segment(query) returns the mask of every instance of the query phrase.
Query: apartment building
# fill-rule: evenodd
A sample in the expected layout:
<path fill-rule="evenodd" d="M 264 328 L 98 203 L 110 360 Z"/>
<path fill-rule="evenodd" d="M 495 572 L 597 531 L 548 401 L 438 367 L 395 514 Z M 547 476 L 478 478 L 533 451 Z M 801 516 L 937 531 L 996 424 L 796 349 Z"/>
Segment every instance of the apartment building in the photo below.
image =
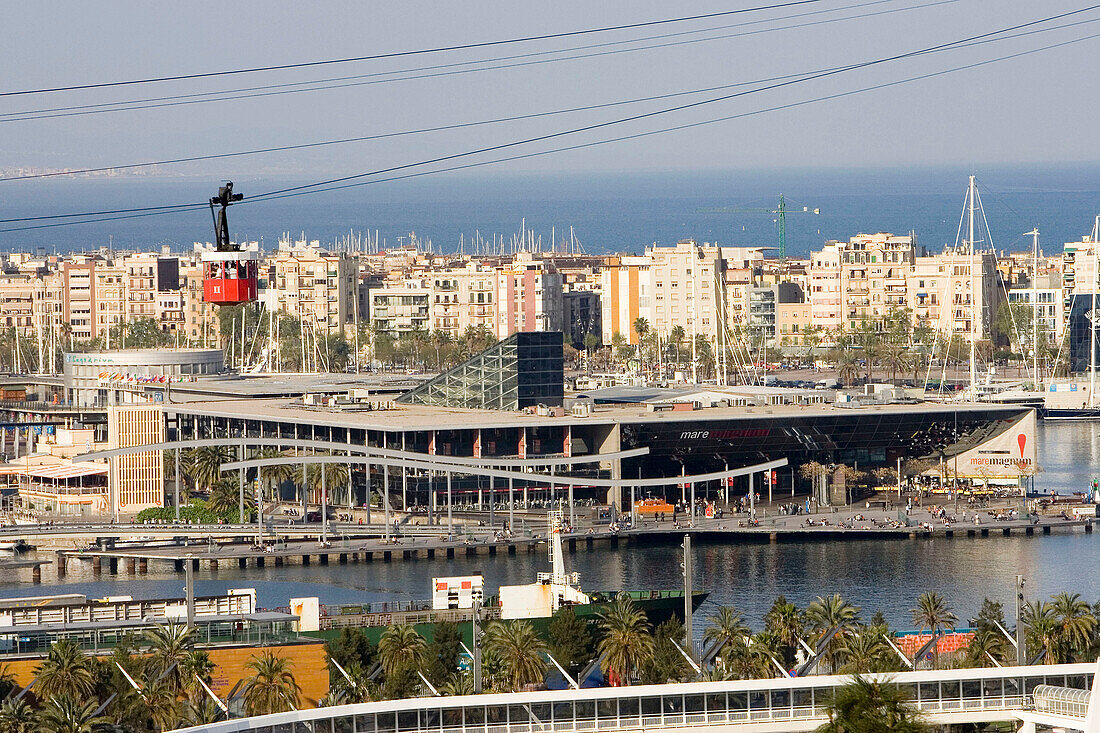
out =
<path fill-rule="evenodd" d="M 802 287 L 792 282 L 775 284 L 775 321 L 774 330 L 776 343 L 781 346 L 805 346 L 807 336 L 815 332 L 812 320 L 812 307 L 806 298 Z"/>
<path fill-rule="evenodd" d="M 498 339 L 504 339 L 514 333 L 529 331 L 561 331 L 563 326 L 562 276 L 550 262 L 534 258 L 528 253 L 519 253 L 512 262 L 503 264 L 497 268 L 496 275 L 497 320 L 495 334 Z"/>
<path fill-rule="evenodd" d="M 469 328 L 487 328 L 495 333 L 497 320 L 497 273 L 495 268 L 478 262 L 467 262 L 464 267 L 449 268 L 424 274 L 432 280 L 431 313 L 431 330 L 443 331 L 456 338 Z"/>
<path fill-rule="evenodd" d="M 858 234 L 846 242 L 835 240 L 827 241 L 821 251 L 812 252 L 808 274 L 809 294 L 813 323 L 827 329 L 857 329 L 866 321 L 880 321 L 892 307 L 906 307 L 907 276 L 916 260 L 913 237 L 879 233 L 874 235 Z"/>
<path fill-rule="evenodd" d="M 368 296 L 370 305 L 369 312 L 369 323 L 374 331 L 396 337 L 414 330 L 430 331 L 433 291 L 429 281 L 419 280 L 400 283 L 386 283 L 382 287 L 369 289 Z"/>
<path fill-rule="evenodd" d="M 261 295 L 268 307 L 288 313 L 321 332 L 344 332 L 346 324 L 352 323 L 356 310 L 358 262 L 347 252 L 328 252 L 313 244 L 305 245 L 281 242 L 280 247 L 265 263 L 261 269 L 266 275 L 266 285 Z"/>
<path fill-rule="evenodd" d="M 828 241 L 820 251 L 812 252 L 807 277 L 812 324 L 827 329 L 858 329 L 869 323 L 879 323 L 893 310 L 908 308 L 912 311 L 915 325 L 982 339 L 989 338 L 992 322 L 1003 298 L 996 254 L 992 252 L 969 253 L 965 247 L 931 256 L 918 256 L 913 237 L 878 233 L 856 235 L 848 241 Z"/>
<path fill-rule="evenodd" d="M 993 322 L 1005 298 L 994 252 L 979 252 L 972 255 L 966 249 L 962 251 L 950 249 L 939 255 L 917 257 L 907 279 L 905 305 L 912 310 L 915 325 L 930 328 L 941 333 L 949 333 L 982 340 L 990 338 Z"/>
<path fill-rule="evenodd" d="M 631 344 L 639 344 L 640 338 L 633 325 L 639 317 L 646 319 L 652 327 L 653 322 L 652 295 L 653 285 L 650 272 L 652 262 L 650 256 L 614 256 L 606 258 L 601 274 L 601 288 L 602 343 L 609 344 L 617 333 L 627 337 Z"/>

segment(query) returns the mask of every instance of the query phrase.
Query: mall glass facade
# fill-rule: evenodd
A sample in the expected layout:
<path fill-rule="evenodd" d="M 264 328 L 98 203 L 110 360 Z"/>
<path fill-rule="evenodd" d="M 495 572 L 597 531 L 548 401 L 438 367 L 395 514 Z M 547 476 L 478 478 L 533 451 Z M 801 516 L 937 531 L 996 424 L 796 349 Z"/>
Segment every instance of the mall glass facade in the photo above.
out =
<path fill-rule="evenodd" d="M 539 405 L 562 406 L 564 390 L 563 334 L 559 332 L 519 332 L 457 366 L 441 374 L 398 398 L 397 402 L 445 407 L 513 411 Z"/>

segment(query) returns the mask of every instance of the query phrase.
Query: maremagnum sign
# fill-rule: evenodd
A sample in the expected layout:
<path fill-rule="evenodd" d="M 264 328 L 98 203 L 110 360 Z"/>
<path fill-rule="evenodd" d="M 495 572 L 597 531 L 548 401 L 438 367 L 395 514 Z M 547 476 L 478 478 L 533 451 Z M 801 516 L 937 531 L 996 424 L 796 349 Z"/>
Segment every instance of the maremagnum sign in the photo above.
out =
<path fill-rule="evenodd" d="M 945 468 L 949 476 L 956 476 L 961 479 L 1010 478 L 1033 475 L 1037 469 L 1037 457 L 1035 436 L 1036 428 L 1036 411 L 1030 411 L 1016 421 L 1007 423 L 1006 428 L 985 442 L 948 459 Z M 939 473 L 938 467 L 933 473 Z"/>

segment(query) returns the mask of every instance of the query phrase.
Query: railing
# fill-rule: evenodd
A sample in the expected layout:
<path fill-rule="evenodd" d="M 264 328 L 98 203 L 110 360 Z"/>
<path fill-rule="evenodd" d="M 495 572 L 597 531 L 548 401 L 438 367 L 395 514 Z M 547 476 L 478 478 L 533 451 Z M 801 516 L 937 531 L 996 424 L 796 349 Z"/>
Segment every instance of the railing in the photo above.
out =
<path fill-rule="evenodd" d="M 675 728 L 684 729 L 700 726 L 798 722 L 797 729 L 808 730 L 825 718 L 825 708 L 837 688 L 850 682 L 850 677 L 836 675 L 786 679 L 731 681 L 400 700 L 297 711 L 188 728 L 194 733 L 463 733 L 563 733 L 567 731 L 595 731 Z M 1080 694 L 1087 694 L 1095 664 L 1074 664 L 1002 668 L 908 672 L 889 675 L 869 675 L 873 680 L 896 684 L 910 693 L 916 707 L 932 718 L 949 723 L 955 714 L 968 721 L 981 716 L 990 721 L 1007 721 L 1031 707 L 1032 689 L 1041 695 L 1042 685 L 1070 683 Z"/>
<path fill-rule="evenodd" d="M 1031 708 L 1037 712 L 1068 717 L 1075 717 L 1084 719 L 1087 715 L 1090 698 L 1090 691 L 1086 690 L 1057 686 L 1044 685 L 1034 688 Z"/>

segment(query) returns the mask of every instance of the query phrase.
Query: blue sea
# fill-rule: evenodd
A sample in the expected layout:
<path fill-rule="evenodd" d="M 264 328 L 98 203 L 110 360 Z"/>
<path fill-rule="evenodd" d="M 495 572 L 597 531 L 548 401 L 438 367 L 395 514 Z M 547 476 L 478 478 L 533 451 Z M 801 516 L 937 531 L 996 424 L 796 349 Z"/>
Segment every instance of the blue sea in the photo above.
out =
<path fill-rule="evenodd" d="M 917 233 L 918 244 L 934 252 L 955 241 L 970 172 L 976 173 L 994 248 L 1003 251 L 1030 250 L 1031 241 L 1022 234 L 1038 226 L 1041 246 L 1049 254 L 1090 231 L 1100 208 L 1100 164 L 1053 166 L 1002 165 L 971 171 L 964 168 L 925 168 L 599 173 L 581 172 L 480 174 L 476 177 L 439 176 L 249 204 L 248 196 L 306 181 L 237 178 L 235 187 L 247 200 L 231 212 L 231 228 L 235 239 L 261 240 L 270 248 L 284 231 L 330 244 L 353 232 L 377 232 L 384 245 L 397 246 L 411 231 L 438 251 L 456 251 L 463 240 L 468 253 L 476 232 L 489 241 L 495 233 L 508 241 L 524 227 L 548 246 L 555 230 L 558 242 L 569 239 L 569 230 L 588 253 L 639 252 L 650 243 L 670 244 L 685 238 L 731 245 L 776 246 L 778 239 L 774 210 L 781 192 L 788 201 L 787 238 L 789 255 L 803 256 L 826 240 L 867 232 Z M 217 191 L 218 179 L 118 178 L 0 182 L 0 219 L 204 201 Z M 205 209 L 55 228 L 0 232 L 0 249 L 62 252 L 99 248 L 151 248 L 167 244 L 178 250 L 212 238 L 211 216 Z M 5 223 L 0 230 L 27 225 Z"/>

